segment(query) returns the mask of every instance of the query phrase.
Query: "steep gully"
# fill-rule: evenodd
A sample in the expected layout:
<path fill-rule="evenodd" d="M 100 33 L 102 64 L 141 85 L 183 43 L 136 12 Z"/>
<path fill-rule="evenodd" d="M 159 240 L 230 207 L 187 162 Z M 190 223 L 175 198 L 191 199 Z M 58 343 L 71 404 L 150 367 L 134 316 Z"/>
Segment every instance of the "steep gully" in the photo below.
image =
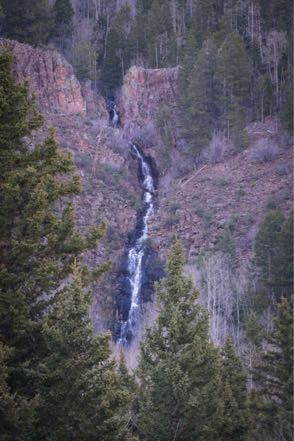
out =
<path fill-rule="evenodd" d="M 142 181 L 143 191 L 143 207 L 138 216 L 137 222 L 136 237 L 134 242 L 129 249 L 127 255 L 127 271 L 125 275 L 126 279 L 124 283 L 127 287 L 127 305 L 126 310 L 120 322 L 118 343 L 122 346 L 126 346 L 130 343 L 132 338 L 135 334 L 140 314 L 142 283 L 144 265 L 148 264 L 144 257 L 146 253 L 146 242 L 148 238 L 148 223 L 154 212 L 154 202 L 155 182 L 151 166 L 143 153 L 137 145 L 130 143 L 131 148 L 131 152 L 138 160 L 140 175 Z M 114 127 L 119 127 L 119 115 L 115 104 L 112 104 L 110 112 L 111 121 Z"/>

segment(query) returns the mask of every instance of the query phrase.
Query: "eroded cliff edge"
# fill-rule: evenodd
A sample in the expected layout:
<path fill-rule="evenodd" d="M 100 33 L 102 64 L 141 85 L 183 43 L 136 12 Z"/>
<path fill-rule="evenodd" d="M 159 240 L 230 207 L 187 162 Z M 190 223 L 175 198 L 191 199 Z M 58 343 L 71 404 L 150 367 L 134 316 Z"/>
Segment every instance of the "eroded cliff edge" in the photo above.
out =
<path fill-rule="evenodd" d="M 200 290 L 200 299 L 209 311 L 211 337 L 216 344 L 223 344 L 227 335 L 232 335 L 238 348 L 243 344 L 242 330 L 236 317 L 240 312 L 240 304 L 246 304 L 252 283 L 250 269 L 254 252 L 255 237 L 266 216 L 278 209 L 287 217 L 293 206 L 292 180 L 293 174 L 293 155 L 291 137 L 283 128 L 278 118 L 270 116 L 263 121 L 254 122 L 247 126 L 248 143 L 240 150 L 220 133 L 214 134 L 210 143 L 197 159 L 185 155 L 177 129 L 174 125 L 176 108 L 176 88 L 178 68 L 152 70 L 132 67 L 125 76 L 120 101 L 123 127 L 129 135 L 142 142 L 145 148 L 156 160 L 159 171 L 158 208 L 150 226 L 150 242 L 164 260 L 175 237 L 181 238 L 186 254 L 186 270 Z M 271 323 L 265 319 L 265 327 Z"/>
<path fill-rule="evenodd" d="M 61 148 L 71 152 L 79 171 L 83 189 L 81 195 L 76 198 L 76 212 L 77 226 L 82 231 L 86 231 L 90 225 L 98 225 L 102 219 L 106 219 L 108 224 L 106 236 L 96 251 L 84 256 L 88 264 L 93 266 L 107 259 L 112 261 L 113 269 L 104 279 L 100 288 L 94 287 L 93 307 L 91 313 L 94 325 L 97 331 L 109 329 L 112 323 L 116 290 L 117 272 L 128 234 L 134 228 L 137 208 L 140 203 L 140 189 L 137 179 L 137 163 L 128 156 L 128 146 L 117 129 L 112 128 L 109 123 L 109 115 L 104 98 L 94 93 L 89 82 L 82 85 L 75 76 L 72 67 L 61 54 L 54 50 L 44 50 L 14 41 L 0 39 L 0 46 L 9 46 L 13 52 L 13 72 L 20 82 L 26 81 L 31 91 L 36 97 L 37 104 L 44 118 L 44 127 L 33 136 L 32 143 L 36 143 L 45 137 L 50 126 L 55 127 L 57 139 Z"/>
<path fill-rule="evenodd" d="M 159 179 L 156 214 L 150 226 L 151 245 L 164 258 L 174 237 L 178 236 L 184 243 L 188 263 L 187 268 L 199 285 L 199 270 L 197 258 L 207 252 L 214 256 L 215 261 L 205 260 L 206 278 L 211 265 L 216 268 L 224 254 L 214 254 L 221 243 L 226 252 L 225 245 L 234 243 L 240 270 L 246 266 L 252 254 L 256 231 L 271 207 L 278 206 L 286 215 L 292 207 L 292 152 L 289 148 L 289 139 L 277 120 L 269 118 L 263 122 L 253 123 L 248 127 L 249 147 L 240 152 L 233 152 L 223 139 L 224 155 L 216 160 L 207 155 L 202 163 L 186 170 L 181 165 L 181 149 L 176 139 L 169 143 L 163 142 L 160 136 L 159 117 L 165 116 L 167 123 L 176 106 L 176 89 L 178 68 L 166 69 L 146 69 L 134 66 L 126 74 L 120 96 L 119 107 L 122 129 L 115 129 L 109 125 L 109 116 L 104 99 L 93 92 L 89 83 L 81 85 L 74 75 L 72 67 L 57 51 L 34 49 L 27 45 L 0 40 L 0 45 L 10 44 L 14 53 L 14 73 L 20 81 L 27 80 L 35 93 L 41 110 L 45 118 L 44 130 L 35 134 L 35 142 L 45 136 L 48 127 L 52 125 L 56 128 L 57 138 L 62 148 L 72 152 L 81 175 L 84 193 L 76 199 L 78 227 L 82 230 L 106 217 L 109 225 L 106 237 L 97 252 L 85 257 L 91 266 L 109 257 L 113 263 L 113 271 L 104 279 L 102 289 L 97 289 L 93 300 L 92 317 L 96 330 L 100 331 L 111 327 L 118 289 L 119 265 L 128 237 L 136 222 L 136 213 L 140 205 L 140 189 L 137 178 L 137 163 L 129 157 L 127 139 L 139 140 L 147 153 L 155 159 L 159 169 Z M 260 147 L 274 146 L 272 157 L 268 160 L 260 160 L 254 156 Z M 146 305 L 145 323 L 150 324 L 154 315 L 154 307 Z M 224 277 L 230 277 L 225 268 L 221 268 Z M 208 294 L 203 287 L 203 295 Z"/>

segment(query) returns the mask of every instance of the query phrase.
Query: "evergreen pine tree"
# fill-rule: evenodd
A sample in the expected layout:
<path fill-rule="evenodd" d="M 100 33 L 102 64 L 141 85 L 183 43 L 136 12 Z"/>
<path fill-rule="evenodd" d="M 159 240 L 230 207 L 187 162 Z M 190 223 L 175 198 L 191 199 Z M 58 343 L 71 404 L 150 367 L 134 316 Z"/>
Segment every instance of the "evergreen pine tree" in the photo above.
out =
<path fill-rule="evenodd" d="M 1 424 L 0 441 L 6 441 L 24 439 L 20 437 L 23 436 L 28 439 L 29 437 L 29 432 L 34 420 L 34 411 L 36 404 L 36 400 L 26 400 L 15 393 L 11 393 L 7 380 L 9 375 L 9 360 L 12 355 L 13 351 L 6 346 L 4 346 L 0 341 L 0 418 Z"/>
<path fill-rule="evenodd" d="M 272 335 L 267 339 L 264 352 L 262 354 L 261 361 L 254 371 L 257 390 L 259 397 L 255 411 L 259 413 L 259 432 L 267 439 L 271 440 L 282 439 L 288 441 L 293 440 L 293 317 L 291 304 L 286 299 L 282 299 L 278 309 L 278 313 L 274 323 L 274 329 Z"/>
<path fill-rule="evenodd" d="M 0 141 L 1 145 L 0 158 L 0 232 L 1 236 L 0 253 L 0 342 L 11 354 L 6 361 L 6 381 L 8 392 L 20 402 L 36 403 L 39 392 L 36 380 L 36 367 L 42 357 L 44 342 L 42 331 L 42 320 L 50 305 L 54 304 L 57 291 L 71 273 L 71 266 L 74 259 L 78 259 L 82 251 L 96 246 L 98 239 L 103 235 L 103 228 L 93 228 L 85 238 L 75 231 L 73 207 L 69 200 L 80 191 L 79 180 L 75 173 L 73 162 L 69 154 L 60 152 L 51 132 L 45 142 L 34 147 L 30 147 L 24 138 L 31 136 L 32 130 L 40 127 L 42 120 L 35 107 L 34 99 L 30 97 L 26 87 L 16 84 L 11 72 L 12 56 L 10 50 L 5 49 L 0 52 Z M 83 267 L 84 282 L 96 276 Z M 23 421 L 24 432 L 28 422 Z"/>
<path fill-rule="evenodd" d="M 74 15 L 74 11 L 71 4 L 70 0 L 56 0 L 53 7 L 54 19 L 55 24 L 59 24 L 68 25 L 70 24 Z"/>
<path fill-rule="evenodd" d="M 277 210 L 269 213 L 266 217 L 258 232 L 255 242 L 255 263 L 260 270 L 260 274 L 261 280 L 269 292 L 269 295 L 274 297 L 277 301 L 281 296 L 286 296 L 291 297 L 293 284 L 293 212 L 286 221 L 281 211 Z"/>
<path fill-rule="evenodd" d="M 192 282 L 183 276 L 184 257 L 180 245 L 177 241 L 172 250 L 168 264 L 168 277 L 158 286 L 157 295 L 159 307 L 159 314 L 154 328 L 149 330 L 141 348 L 138 371 L 138 377 L 140 386 L 138 401 L 138 419 L 136 424 L 140 435 L 145 440 L 169 441 L 173 439 L 185 441 L 206 440 L 206 441 L 218 439 L 222 408 L 220 400 L 219 356 L 217 351 L 209 341 L 208 334 L 208 321 L 206 312 L 202 309 L 198 302 L 198 292 L 192 287 Z"/>
<path fill-rule="evenodd" d="M 246 377 L 243 371 L 240 360 L 236 353 L 232 340 L 228 338 L 222 350 L 222 359 L 221 378 L 222 388 L 223 416 L 224 424 L 220 431 L 219 440 L 228 441 L 243 441 L 252 439 L 252 429 L 249 417 L 249 412 L 248 399 L 246 387 Z"/>
<path fill-rule="evenodd" d="M 188 55 L 184 62 L 185 66 L 180 74 L 178 99 L 179 119 L 181 130 L 181 134 L 187 143 L 192 154 L 196 157 L 208 143 L 213 131 L 214 121 L 217 117 L 214 76 L 216 64 L 216 48 L 214 44 L 211 40 L 205 41 L 194 62 L 191 65 L 191 57 Z"/>
<path fill-rule="evenodd" d="M 232 138 L 239 148 L 243 145 L 242 132 L 246 123 L 246 109 L 249 103 L 250 68 L 250 64 L 243 40 L 238 34 L 234 32 L 228 35 L 219 50 L 216 71 L 216 79 L 218 91 L 218 104 L 221 114 L 221 129 L 226 130 L 227 136 Z"/>
<path fill-rule="evenodd" d="M 118 374 L 115 370 L 115 364 L 111 356 L 110 347 L 110 334 L 94 336 L 92 326 L 89 318 L 90 296 L 84 292 L 81 271 L 75 264 L 73 270 L 73 283 L 59 294 L 56 305 L 44 321 L 43 332 L 45 343 L 44 355 L 39 365 L 40 393 L 40 405 L 37 411 L 39 425 L 30 439 L 56 441 L 74 439 L 86 441 L 97 439 L 112 441 L 126 439 L 128 417 L 127 406 L 130 400 L 130 395 L 126 384 L 121 383 L 122 374 Z M 128 375 L 124 372 L 124 378 Z"/>
<path fill-rule="evenodd" d="M 125 72 L 129 67 L 133 49 L 131 36 L 129 32 L 130 12 L 129 7 L 123 7 L 117 15 L 108 34 L 105 52 L 105 57 L 101 61 L 103 64 L 101 79 L 105 88 L 106 93 L 111 92 L 122 83 Z"/>
<path fill-rule="evenodd" d="M 57 37 L 60 49 L 63 50 L 67 39 L 70 35 L 72 26 L 72 21 L 74 14 L 74 10 L 72 7 L 70 0 L 56 0 L 53 9 L 53 13 L 54 23 L 53 27 L 52 32 L 53 37 Z"/>
<path fill-rule="evenodd" d="M 48 2 L 48 0 L 2 0 L 2 3 L 5 19 L 3 26 L 3 32 L 6 37 L 22 42 L 28 43 L 34 46 L 47 43 L 48 41 L 52 25 L 52 17 Z"/>

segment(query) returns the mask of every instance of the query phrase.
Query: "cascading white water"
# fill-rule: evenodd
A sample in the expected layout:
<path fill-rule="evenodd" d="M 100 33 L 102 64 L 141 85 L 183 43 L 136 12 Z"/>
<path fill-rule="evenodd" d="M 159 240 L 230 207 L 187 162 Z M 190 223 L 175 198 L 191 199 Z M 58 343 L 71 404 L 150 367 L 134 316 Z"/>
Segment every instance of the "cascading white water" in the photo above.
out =
<path fill-rule="evenodd" d="M 113 125 L 116 129 L 119 125 L 119 116 L 116 110 L 116 106 L 114 104 L 112 111 L 113 111 L 112 122 Z"/>
<path fill-rule="evenodd" d="M 150 167 L 134 143 L 132 149 L 139 161 L 144 180 L 143 181 L 145 212 L 142 220 L 143 224 L 140 234 L 133 247 L 129 250 L 128 257 L 128 273 L 131 290 L 131 305 L 129 310 L 128 319 L 122 324 L 119 342 L 123 345 L 127 344 L 128 340 L 128 335 L 132 335 L 136 325 L 139 313 L 139 306 L 140 294 L 142 283 L 142 261 L 144 256 L 146 239 L 148 238 L 148 222 L 153 213 L 154 207 L 153 208 L 154 182 Z"/>

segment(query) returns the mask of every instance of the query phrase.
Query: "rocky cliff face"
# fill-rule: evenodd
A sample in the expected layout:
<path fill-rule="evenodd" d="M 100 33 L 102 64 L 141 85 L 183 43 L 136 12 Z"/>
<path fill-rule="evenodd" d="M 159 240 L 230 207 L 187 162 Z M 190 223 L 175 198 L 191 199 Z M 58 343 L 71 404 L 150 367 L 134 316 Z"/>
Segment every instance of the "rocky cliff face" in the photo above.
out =
<path fill-rule="evenodd" d="M 158 186 L 159 206 L 151 227 L 152 240 L 158 250 L 163 254 L 170 244 L 171 238 L 177 235 L 183 240 L 189 258 L 194 259 L 204 249 L 212 249 L 229 224 L 233 223 L 236 246 L 241 258 L 246 260 L 251 254 L 256 231 L 266 214 L 271 200 L 286 213 L 291 209 L 292 203 L 291 189 L 292 169 L 292 152 L 289 148 L 289 139 L 278 120 L 269 118 L 265 121 L 248 125 L 249 147 L 241 152 L 234 152 L 234 146 L 230 145 L 228 154 L 219 160 L 209 157 L 209 152 L 204 152 L 203 162 L 192 170 L 188 168 L 186 172 L 181 170 L 181 150 L 175 145 L 164 146 L 159 139 L 157 146 L 147 145 L 161 168 L 161 155 L 167 152 L 171 160 L 170 166 L 165 172 L 160 168 L 161 179 Z M 176 83 L 179 68 L 163 69 L 146 69 L 134 66 L 126 74 L 121 92 L 120 105 L 121 119 L 124 130 L 130 134 L 138 128 L 155 126 L 158 112 L 164 105 L 167 110 L 166 115 L 174 111 L 176 103 Z M 223 139 L 221 149 L 228 149 L 228 140 Z"/>
<path fill-rule="evenodd" d="M 14 62 L 13 66 L 15 75 L 19 81 L 28 81 L 31 90 L 35 92 L 42 112 L 53 113 L 76 114 L 80 113 L 82 115 L 86 115 L 86 103 L 81 92 L 81 87 L 78 81 L 74 75 L 72 66 L 55 50 L 44 50 L 32 47 L 26 44 L 22 44 L 15 41 L 9 41 L 1 39 L 0 46 L 8 45 L 12 48 L 14 57 Z"/>
<path fill-rule="evenodd" d="M 122 125 L 127 132 L 132 128 L 142 127 L 155 122 L 157 114 L 163 105 L 169 107 L 174 105 L 176 96 L 176 86 L 178 71 L 178 67 L 162 69 L 145 69 L 141 67 L 134 66 L 129 69 L 124 79 L 119 105 L 120 109 Z"/>
<path fill-rule="evenodd" d="M 44 50 L 14 41 L 0 39 L 0 46 L 11 46 L 13 53 L 13 71 L 19 82 L 27 81 L 31 91 L 35 93 L 38 106 L 44 117 L 44 127 L 33 136 L 33 142 L 38 142 L 44 139 L 50 126 L 56 128 L 56 136 L 61 148 L 71 152 L 79 170 L 83 188 L 82 193 L 76 200 L 77 226 L 82 231 L 86 231 L 90 225 L 98 225 L 102 219 L 106 219 L 108 226 L 106 236 L 97 250 L 84 257 L 92 267 L 109 258 L 113 264 L 112 273 L 105 277 L 100 287 L 95 287 L 91 314 L 97 331 L 109 328 L 113 315 L 116 287 L 113 281 L 118 279 L 117 273 L 128 234 L 134 227 L 136 220 L 136 211 L 140 203 L 140 189 L 137 179 L 137 162 L 128 156 L 128 146 L 119 130 L 111 127 L 109 123 L 109 116 L 104 99 L 94 93 L 89 82 L 81 85 L 75 76 L 71 65 L 56 50 Z"/>
<path fill-rule="evenodd" d="M 92 316 L 96 329 L 101 330 L 110 326 L 113 315 L 115 298 L 118 291 L 119 265 L 128 237 L 136 222 L 136 212 L 140 206 L 140 189 L 137 178 L 137 163 L 128 153 L 128 138 L 137 130 L 155 127 L 158 112 L 165 106 L 165 111 L 171 112 L 175 109 L 177 68 L 152 70 L 134 66 L 126 73 L 119 103 L 122 130 L 110 127 L 108 112 L 103 98 L 95 95 L 89 83 L 81 85 L 74 75 L 70 64 L 56 51 L 35 49 L 27 45 L 0 40 L 0 46 L 8 44 L 12 47 L 14 55 L 14 72 L 19 81 L 27 80 L 36 94 L 40 109 L 45 117 L 45 126 L 35 137 L 35 142 L 46 136 L 48 126 L 52 125 L 56 128 L 57 138 L 62 148 L 72 152 L 80 172 L 84 192 L 76 200 L 78 226 L 82 231 L 104 218 L 108 221 L 108 230 L 105 238 L 97 251 L 85 256 L 90 265 L 95 265 L 109 257 L 113 263 L 113 271 L 105 279 L 102 287 L 96 289 L 93 301 Z M 209 161 L 179 177 L 175 172 L 180 165 L 181 152 L 175 145 L 163 147 L 158 138 L 152 141 L 152 136 L 146 141 L 146 130 L 143 137 L 146 147 L 154 146 L 147 152 L 153 155 L 158 164 L 167 151 L 172 161 L 172 169 L 167 166 L 158 183 L 157 211 L 150 226 L 150 244 L 164 257 L 175 234 L 183 240 L 192 274 L 196 272 L 196 258 L 204 251 L 213 252 L 220 240 L 227 241 L 226 234 L 230 231 L 241 263 L 250 259 L 257 229 L 271 205 L 275 204 L 287 213 L 292 207 L 292 153 L 287 147 L 287 138 L 277 121 L 269 120 L 263 123 L 255 123 L 248 128 L 251 143 L 248 149 L 235 155 L 230 154 L 216 163 Z M 150 304 L 143 306 L 148 313 L 143 318 L 149 327 L 155 310 Z M 266 158 L 267 148 L 274 153 Z"/>
<path fill-rule="evenodd" d="M 170 143 L 163 143 L 154 129 L 158 114 L 164 105 L 165 118 L 174 113 L 176 102 L 176 85 L 177 69 L 147 70 L 133 66 L 126 75 L 122 89 L 120 104 L 121 117 L 124 130 L 131 136 L 139 129 L 139 146 L 141 141 L 155 159 L 159 169 L 158 202 L 157 210 L 152 220 L 149 231 L 150 244 L 164 260 L 174 238 L 180 238 L 186 251 L 187 271 L 201 291 L 201 300 L 208 310 L 211 318 L 211 334 L 214 341 L 221 345 L 228 333 L 241 338 L 236 330 L 231 327 L 234 322 L 232 312 L 238 307 L 237 303 L 247 295 L 249 275 L 248 269 L 254 250 L 255 237 L 260 225 L 271 209 L 279 208 L 286 216 L 290 212 L 293 202 L 292 185 L 293 167 L 291 141 L 278 120 L 270 117 L 263 122 L 255 122 L 247 127 L 249 146 L 241 152 L 236 150 L 229 140 L 220 137 L 215 146 L 212 142 L 203 153 L 202 163 L 187 167 L 187 161 L 176 141 L 170 137 Z M 144 307 L 150 312 L 147 327 L 154 320 L 155 310 L 150 303 Z M 218 150 L 225 153 L 218 157 Z M 158 138 L 152 141 L 152 135 Z M 217 301 L 218 308 L 213 308 Z"/>

